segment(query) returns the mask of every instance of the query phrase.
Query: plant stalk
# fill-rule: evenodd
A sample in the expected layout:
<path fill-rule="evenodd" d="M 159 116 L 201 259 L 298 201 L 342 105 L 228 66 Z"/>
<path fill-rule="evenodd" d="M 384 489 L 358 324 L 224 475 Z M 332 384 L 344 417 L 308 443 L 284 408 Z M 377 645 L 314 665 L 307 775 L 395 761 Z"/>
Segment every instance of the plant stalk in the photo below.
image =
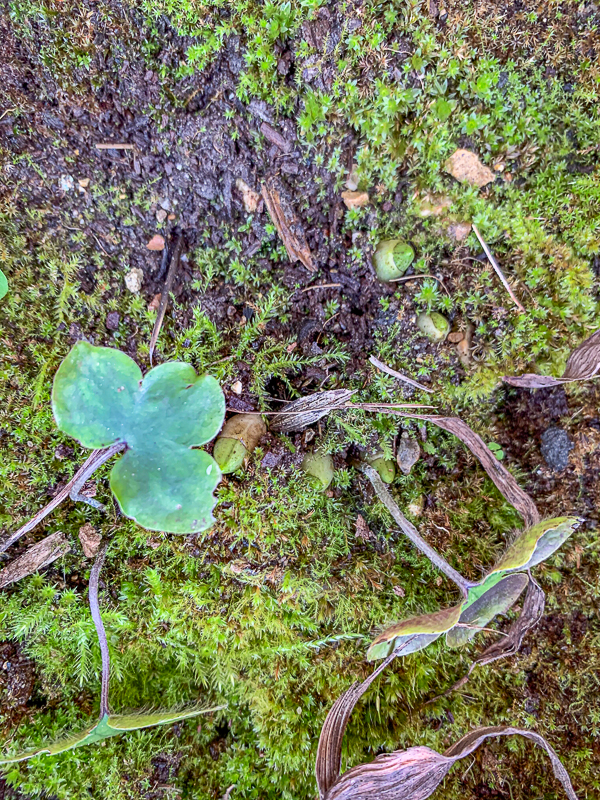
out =
<path fill-rule="evenodd" d="M 469 588 L 478 584 L 469 581 L 462 576 L 439 554 L 423 539 L 416 529 L 403 514 L 391 496 L 377 472 L 371 467 L 365 464 L 360 467 L 371 482 L 379 499 L 386 507 L 405 535 L 431 562 L 437 568 L 447 576 L 451 581 L 457 585 L 463 595 L 467 597 Z"/>
<path fill-rule="evenodd" d="M 95 627 L 100 647 L 102 666 L 102 674 L 100 708 L 100 719 L 110 713 L 108 703 L 110 671 L 110 657 L 105 629 L 102 621 L 99 604 L 98 593 L 100 572 L 102 568 L 108 548 L 110 542 L 106 542 L 99 551 L 90 573 L 89 586 L 89 602 L 92 619 Z"/>
<path fill-rule="evenodd" d="M 13 544 L 26 533 L 35 528 L 38 524 L 70 495 L 74 487 L 83 485 L 93 472 L 119 451 L 125 448 L 125 443 L 117 443 L 103 450 L 94 450 L 75 475 L 57 495 L 43 508 L 39 511 L 26 523 L 0 544 L 0 553 L 4 552 Z"/>

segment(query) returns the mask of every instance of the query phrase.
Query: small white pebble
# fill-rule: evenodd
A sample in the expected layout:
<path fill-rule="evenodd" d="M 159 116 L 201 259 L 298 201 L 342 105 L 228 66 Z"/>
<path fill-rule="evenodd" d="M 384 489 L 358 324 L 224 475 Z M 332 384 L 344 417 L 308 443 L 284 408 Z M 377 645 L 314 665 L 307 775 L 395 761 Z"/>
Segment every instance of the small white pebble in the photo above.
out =
<path fill-rule="evenodd" d="M 125 284 L 128 290 L 135 294 L 139 293 L 141 289 L 143 281 L 143 272 L 140 268 L 135 268 L 129 271 L 125 276 Z"/>
<path fill-rule="evenodd" d="M 243 386 L 241 381 L 237 380 L 231 385 L 231 389 L 237 396 L 241 395 L 243 390 Z"/>

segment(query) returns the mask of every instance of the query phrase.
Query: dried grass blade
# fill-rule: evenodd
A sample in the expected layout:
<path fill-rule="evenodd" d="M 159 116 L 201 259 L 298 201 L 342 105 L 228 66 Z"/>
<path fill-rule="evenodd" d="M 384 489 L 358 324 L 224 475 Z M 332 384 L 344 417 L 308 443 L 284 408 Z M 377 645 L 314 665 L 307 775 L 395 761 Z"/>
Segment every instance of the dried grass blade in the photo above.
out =
<path fill-rule="evenodd" d="M 180 258 L 183 246 L 183 236 L 180 232 L 176 240 L 171 261 L 163 289 L 162 289 L 159 307 L 156 319 L 151 336 L 149 347 L 149 358 L 150 364 L 152 367 L 154 350 L 157 342 L 164 319 L 174 279 L 179 267 Z"/>
<path fill-rule="evenodd" d="M 568 360 L 562 378 L 558 379 L 550 376 L 545 376 L 529 373 L 519 376 L 504 376 L 502 380 L 510 385 L 522 388 L 543 388 L 560 385 L 567 382 L 590 379 L 597 376 L 600 371 L 600 330 L 596 332 L 578 346 L 571 354 Z"/>
<path fill-rule="evenodd" d="M 262 185 L 261 192 L 269 214 L 286 249 L 292 263 L 299 261 L 312 273 L 316 268 L 313 262 L 312 255 L 299 221 L 288 204 L 283 205 L 281 194 L 274 181 L 270 180 Z"/>

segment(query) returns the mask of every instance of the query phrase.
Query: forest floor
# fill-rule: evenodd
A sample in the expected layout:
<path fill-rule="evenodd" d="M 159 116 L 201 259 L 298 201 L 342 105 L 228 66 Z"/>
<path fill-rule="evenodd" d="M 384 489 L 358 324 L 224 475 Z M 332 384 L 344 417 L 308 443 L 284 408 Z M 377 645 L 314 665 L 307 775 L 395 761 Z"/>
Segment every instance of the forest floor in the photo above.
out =
<path fill-rule="evenodd" d="M 185 249 L 153 363 L 181 359 L 219 379 L 230 410 L 273 412 L 285 402 L 322 389 L 351 388 L 359 401 L 428 403 L 465 419 L 503 460 L 546 517 L 577 514 L 586 521 L 558 554 L 535 572 L 548 597 L 545 614 L 516 657 L 476 669 L 463 689 L 428 704 L 461 677 L 491 634 L 459 651 L 440 643 L 394 662 L 359 704 L 345 736 L 344 767 L 370 760 L 378 753 L 421 743 L 442 751 L 475 725 L 513 724 L 542 732 L 563 758 L 581 799 L 600 793 L 600 551 L 597 538 L 600 492 L 600 396 L 594 381 L 535 391 L 509 387 L 501 376 L 526 372 L 560 375 L 570 351 L 598 327 L 600 259 L 600 15 L 596 3 L 477 0 L 290 2 L 143 0 L 135 6 L 113 0 L 4 0 L 0 4 L 0 265 L 11 287 L 0 306 L 0 529 L 11 533 L 62 488 L 86 457 L 84 449 L 56 429 L 49 403 L 53 375 L 77 340 L 120 348 L 147 370 L 150 337 L 163 284 L 162 254 L 146 247 L 153 236 L 184 237 Z M 420 442 L 421 456 L 409 475 L 399 474 L 390 490 L 426 539 L 469 579 L 481 578 L 520 525 L 520 519 L 457 438 L 412 420 L 353 411 L 336 413 L 301 434 L 267 434 L 242 470 L 222 480 L 214 528 L 193 538 L 148 533 L 121 515 L 109 492 L 105 467 L 87 488 L 111 508 L 106 514 L 68 501 L 5 554 L 11 559 L 50 532 L 64 531 L 72 551 L 42 572 L 5 589 L 0 611 L 0 736 L 6 752 L 35 746 L 90 723 L 99 705 L 100 655 L 86 599 L 90 568 L 77 534 L 88 523 L 112 542 L 100 584 L 113 664 L 112 703 L 116 710 L 228 704 L 225 711 L 6 768 L 0 796 L 111 800 L 314 798 L 314 758 L 321 725 L 334 699 L 373 668 L 364 660 L 367 643 L 385 624 L 450 602 L 456 592 L 400 535 L 352 459 L 375 445 L 392 455 L 403 430 Z M 543 757 L 525 741 L 489 743 L 447 777 L 439 797 L 545 800 L 562 795 Z M 259 192 L 274 180 L 312 255 L 314 270 L 291 262 Z M 378 241 L 392 237 L 409 241 L 417 254 L 404 283 L 384 285 L 375 276 L 371 257 Z M 496 176 L 483 187 L 457 182 L 443 167 L 457 147 L 473 151 Z M 416 327 L 422 310 L 445 314 L 454 333 L 473 334 L 467 356 L 450 340 L 433 344 Z M 308 483 L 298 465 L 314 446 L 333 454 L 337 473 L 327 493 Z M 474 233 L 456 224 L 476 223 L 526 310 L 520 313 L 494 273 Z M 549 427 L 565 431 L 569 465 L 547 462 L 539 447 Z M 434 391 L 426 394 L 374 369 L 372 355 Z M 369 203 L 350 209 L 341 197 L 349 182 Z"/>

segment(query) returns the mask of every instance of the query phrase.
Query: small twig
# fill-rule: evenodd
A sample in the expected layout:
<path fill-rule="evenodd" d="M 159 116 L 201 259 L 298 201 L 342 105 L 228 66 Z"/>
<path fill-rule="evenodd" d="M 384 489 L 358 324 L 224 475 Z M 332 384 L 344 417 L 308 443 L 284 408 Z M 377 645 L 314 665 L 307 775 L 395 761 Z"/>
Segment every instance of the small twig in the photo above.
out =
<path fill-rule="evenodd" d="M 374 356 L 369 357 L 370 363 L 380 370 L 416 388 L 429 393 L 434 393 L 434 390 L 419 383 L 386 365 Z"/>
<path fill-rule="evenodd" d="M 22 536 L 34 528 L 50 513 L 68 497 L 76 486 L 81 485 L 90 477 L 92 473 L 110 458 L 125 447 L 125 443 L 118 443 L 103 450 L 94 450 L 75 475 L 55 497 L 30 520 L 0 544 L 0 553 L 4 552 Z"/>
<path fill-rule="evenodd" d="M 438 277 L 432 274 L 425 274 L 419 273 L 417 274 L 391 279 L 390 282 L 403 282 L 416 279 L 425 278 L 430 278 L 435 280 L 439 282 L 449 297 L 451 296 L 449 291 L 442 280 Z"/>
<path fill-rule="evenodd" d="M 303 293 L 313 290 L 320 289 L 333 288 L 337 288 L 343 285 L 339 283 L 329 283 L 327 284 L 318 284 L 306 287 L 300 291 Z"/>
<path fill-rule="evenodd" d="M 476 225 L 473 222 L 472 228 L 485 252 L 486 255 L 501 281 L 513 301 L 521 312 L 525 313 L 525 309 L 514 293 L 511 287 L 503 273 L 498 263 L 478 230 Z"/>
<path fill-rule="evenodd" d="M 478 584 L 467 580 L 459 573 L 421 537 L 417 530 L 403 514 L 391 496 L 376 470 L 365 464 L 360 467 L 371 482 L 379 499 L 386 507 L 407 538 L 442 572 L 453 582 L 457 585 L 463 595 L 467 597 L 469 589 Z"/>
<path fill-rule="evenodd" d="M 182 232 L 177 237 L 171 261 L 163 289 L 161 293 L 160 303 L 154 327 L 152 333 L 149 348 L 149 357 L 150 365 L 153 365 L 152 360 L 154 351 L 162 325 L 166 311 L 171 290 L 175 276 L 178 270 L 181 253 L 184 241 Z"/>
<path fill-rule="evenodd" d="M 96 143 L 95 148 L 99 150 L 107 150 L 111 149 L 120 150 L 135 150 L 135 145 L 127 143 Z"/>
<path fill-rule="evenodd" d="M 106 542 L 99 551 L 90 573 L 89 586 L 89 602 L 91 615 L 96 631 L 100 647 L 102 664 L 102 675 L 100 709 L 100 719 L 110 713 L 108 704 L 110 669 L 110 658 L 106 634 L 101 616 L 98 597 L 99 577 L 110 542 Z"/>

